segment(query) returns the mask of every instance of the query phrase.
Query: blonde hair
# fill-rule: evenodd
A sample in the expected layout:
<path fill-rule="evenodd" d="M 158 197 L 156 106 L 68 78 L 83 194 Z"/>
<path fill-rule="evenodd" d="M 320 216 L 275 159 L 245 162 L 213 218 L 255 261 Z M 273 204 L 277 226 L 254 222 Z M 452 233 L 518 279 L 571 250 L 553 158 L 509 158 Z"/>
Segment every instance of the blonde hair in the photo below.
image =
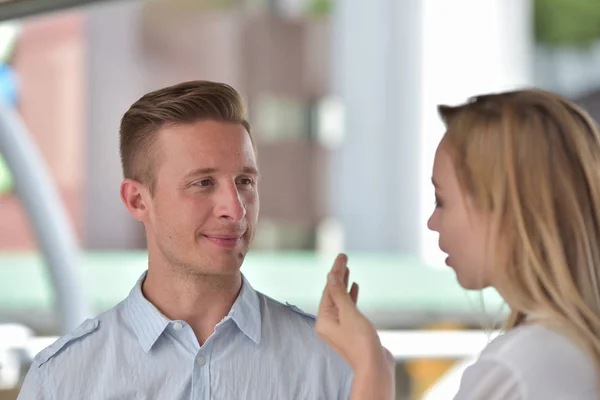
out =
<path fill-rule="evenodd" d="M 549 320 L 563 328 L 591 353 L 600 371 L 600 134 L 594 121 L 580 108 L 560 96 L 540 90 L 531 89 L 479 96 L 458 107 L 440 106 L 439 112 L 447 127 L 442 143 L 452 156 L 458 179 L 463 189 L 472 199 L 479 210 L 491 211 L 494 219 L 493 230 L 502 251 L 497 252 L 492 272 L 494 284 L 512 310 L 504 328 L 511 329 L 522 323 L 527 315 L 542 312 L 550 316 Z"/>

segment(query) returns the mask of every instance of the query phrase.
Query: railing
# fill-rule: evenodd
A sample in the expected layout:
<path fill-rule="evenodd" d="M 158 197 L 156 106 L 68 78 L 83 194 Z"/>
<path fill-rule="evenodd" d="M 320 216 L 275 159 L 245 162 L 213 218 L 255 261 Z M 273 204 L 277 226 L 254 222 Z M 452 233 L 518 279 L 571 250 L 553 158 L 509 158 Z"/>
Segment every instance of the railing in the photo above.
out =
<path fill-rule="evenodd" d="M 457 379 L 465 368 L 472 360 L 493 338 L 497 336 L 499 332 L 471 331 L 431 331 L 412 330 L 408 331 L 379 331 L 382 343 L 394 356 L 399 361 L 414 359 L 453 359 L 462 360 L 444 377 L 440 381 L 436 388 L 432 388 L 426 399 L 437 399 L 441 392 L 457 389 Z M 16 324 L 0 325 L 0 389 L 17 387 L 23 374 L 28 369 L 35 355 L 55 341 L 58 337 L 36 337 L 28 327 Z"/>

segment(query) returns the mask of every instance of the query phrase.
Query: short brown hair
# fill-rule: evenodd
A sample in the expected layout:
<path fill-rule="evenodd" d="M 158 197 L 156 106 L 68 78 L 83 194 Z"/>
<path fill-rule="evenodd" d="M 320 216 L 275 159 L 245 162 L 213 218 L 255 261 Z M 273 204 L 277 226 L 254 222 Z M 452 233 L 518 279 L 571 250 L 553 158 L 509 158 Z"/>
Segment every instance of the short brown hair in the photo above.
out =
<path fill-rule="evenodd" d="M 242 124 L 251 136 L 251 127 L 246 118 L 246 111 L 240 94 L 228 84 L 198 80 L 178 84 L 147 93 L 132 105 L 122 118 L 120 126 L 120 153 L 123 172 L 124 177 L 142 182 L 149 187 L 153 194 L 156 160 L 152 155 L 157 131 L 167 125 L 190 124 L 203 120 L 211 120 L 236 123 Z"/>

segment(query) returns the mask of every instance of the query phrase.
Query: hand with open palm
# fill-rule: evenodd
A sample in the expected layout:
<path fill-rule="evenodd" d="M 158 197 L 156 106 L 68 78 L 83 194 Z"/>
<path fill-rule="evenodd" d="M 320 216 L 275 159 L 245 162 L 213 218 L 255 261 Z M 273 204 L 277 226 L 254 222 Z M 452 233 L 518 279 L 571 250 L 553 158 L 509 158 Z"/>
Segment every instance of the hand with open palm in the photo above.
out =
<path fill-rule="evenodd" d="M 340 354 L 348 363 L 354 371 L 354 381 L 352 395 L 352 400 L 385 400 L 394 398 L 394 377 L 395 361 L 390 353 L 382 346 L 376 330 L 369 320 L 359 311 L 356 305 L 358 297 L 358 285 L 353 283 L 348 293 L 347 289 L 349 276 L 346 256 L 342 254 L 337 257 L 329 274 L 320 304 L 315 328 L 318 335 Z"/>

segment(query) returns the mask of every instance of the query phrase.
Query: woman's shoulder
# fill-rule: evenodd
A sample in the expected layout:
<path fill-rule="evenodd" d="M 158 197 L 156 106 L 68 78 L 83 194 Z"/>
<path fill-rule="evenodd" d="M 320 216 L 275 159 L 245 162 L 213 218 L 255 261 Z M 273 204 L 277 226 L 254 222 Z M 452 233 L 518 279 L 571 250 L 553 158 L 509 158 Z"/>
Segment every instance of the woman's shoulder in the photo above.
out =
<path fill-rule="evenodd" d="M 596 399 L 598 391 L 597 381 L 598 373 L 593 361 L 587 354 L 584 348 L 580 346 L 566 334 L 538 323 L 534 323 L 517 327 L 497 337 L 484 349 L 477 363 L 501 365 L 504 371 L 517 381 L 528 398 L 537 398 L 543 395 L 553 395 L 548 398 L 575 398 L 568 396 L 574 393 L 582 393 L 581 399 L 587 398 L 585 393 L 593 393 Z"/>
<path fill-rule="evenodd" d="M 551 361 L 557 361 L 579 363 L 588 367 L 593 367 L 593 361 L 584 349 L 570 337 L 557 329 L 551 328 L 540 323 L 523 324 L 496 337 L 484 350 L 481 355 L 482 358 L 491 357 L 500 358 L 508 362 L 512 360 L 522 363 L 543 363 Z"/>

